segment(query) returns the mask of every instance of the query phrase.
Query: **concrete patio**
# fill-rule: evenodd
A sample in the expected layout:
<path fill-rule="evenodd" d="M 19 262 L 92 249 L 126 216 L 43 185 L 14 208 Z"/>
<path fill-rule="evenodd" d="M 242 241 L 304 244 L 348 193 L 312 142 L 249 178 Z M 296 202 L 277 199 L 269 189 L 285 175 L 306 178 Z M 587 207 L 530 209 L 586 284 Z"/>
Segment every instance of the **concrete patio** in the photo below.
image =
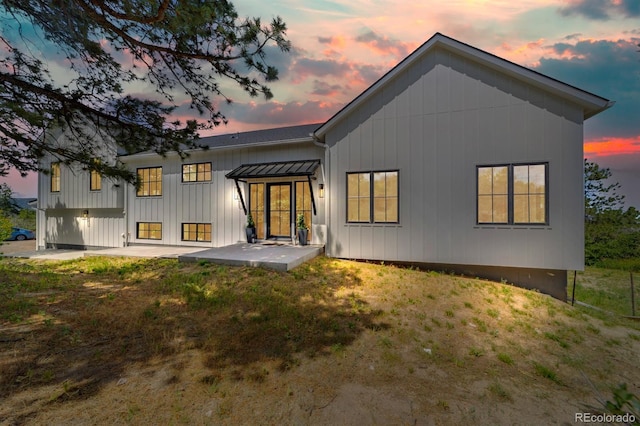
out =
<path fill-rule="evenodd" d="M 205 261 L 218 264 L 223 264 L 235 266 L 246 266 L 263 267 L 281 271 L 288 271 L 321 254 L 324 250 L 324 246 L 294 246 L 289 244 L 267 243 L 247 244 L 249 243 L 240 243 L 231 245 L 184 254 L 177 257 L 181 261 L 190 262 Z"/>

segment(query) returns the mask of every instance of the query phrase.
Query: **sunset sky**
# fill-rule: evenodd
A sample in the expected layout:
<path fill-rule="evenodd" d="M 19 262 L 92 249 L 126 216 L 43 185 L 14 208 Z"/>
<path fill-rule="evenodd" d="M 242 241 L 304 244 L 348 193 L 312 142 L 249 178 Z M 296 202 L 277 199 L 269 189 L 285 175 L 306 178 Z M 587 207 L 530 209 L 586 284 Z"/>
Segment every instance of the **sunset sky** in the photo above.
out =
<path fill-rule="evenodd" d="M 230 123 L 209 133 L 216 134 L 325 121 L 436 32 L 441 33 L 542 73 L 616 102 L 616 106 L 585 122 L 585 156 L 605 167 L 610 167 L 627 196 L 627 206 L 640 207 L 640 52 L 640 0 L 459 0 L 414 2 L 375 0 L 283 0 L 277 1 L 235 0 L 236 9 L 241 16 L 260 16 L 266 21 L 279 14 L 288 25 L 288 37 L 294 45 L 289 55 L 273 50 L 268 58 L 280 69 L 280 80 L 272 85 L 274 98 L 267 103 L 261 98 L 250 99 L 231 86 L 225 93 L 235 101 L 230 105 L 220 104 Z M 0 179 L 7 182 L 22 196 L 36 196 L 35 178 L 20 179 L 13 175 Z M 191 113 L 186 106 L 177 112 L 185 117 Z"/>

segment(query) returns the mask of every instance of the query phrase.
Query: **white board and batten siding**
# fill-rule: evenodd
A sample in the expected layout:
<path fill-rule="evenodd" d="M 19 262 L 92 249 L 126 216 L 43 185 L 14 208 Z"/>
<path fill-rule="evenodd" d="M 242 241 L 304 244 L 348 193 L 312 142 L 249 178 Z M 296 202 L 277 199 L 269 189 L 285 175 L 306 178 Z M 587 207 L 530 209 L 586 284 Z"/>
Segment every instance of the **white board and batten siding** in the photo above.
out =
<path fill-rule="evenodd" d="M 583 113 L 580 107 L 559 97 L 443 49 L 436 49 L 403 71 L 327 131 L 326 141 L 330 146 L 330 176 L 328 188 L 331 205 L 328 254 L 335 257 L 469 265 L 506 266 L 568 270 L 583 268 L 583 225 L 582 171 Z M 548 162 L 549 226 L 483 226 L 476 223 L 476 166 Z M 399 170 L 399 224 L 351 224 L 346 221 L 346 172 Z"/>
<path fill-rule="evenodd" d="M 324 159 L 324 150 L 309 142 L 246 148 L 239 147 L 192 152 L 188 158 L 182 161 L 177 155 L 169 155 L 166 159 L 156 155 L 134 156 L 123 158 L 129 168 L 134 171 L 139 168 L 154 167 L 162 167 L 162 196 L 140 197 L 136 196 L 135 188 L 128 187 L 128 218 L 127 231 L 130 235 L 129 242 L 137 244 L 185 245 L 209 247 L 217 247 L 237 243 L 246 239 L 245 233 L 246 217 L 239 198 L 235 197 L 236 189 L 234 181 L 226 178 L 225 174 L 243 164 L 312 159 Z M 182 182 L 182 164 L 200 163 L 212 162 L 212 180 L 207 182 Z M 182 223 L 212 223 L 212 242 L 182 241 Z M 138 222 L 162 222 L 162 240 L 137 239 L 136 232 Z M 324 223 L 324 209 L 322 203 L 318 203 L 318 215 L 313 218 L 316 223 Z M 248 209 L 247 188 L 244 183 L 240 183 Z M 317 194 L 317 182 L 313 181 L 314 189 Z"/>
<path fill-rule="evenodd" d="M 89 247 L 118 247 L 123 245 L 121 236 L 124 231 L 124 184 L 118 180 L 102 178 L 100 189 L 91 191 L 90 186 L 90 172 L 77 165 L 68 165 L 60 164 L 60 190 L 56 192 L 51 191 L 51 175 L 40 173 L 38 177 L 38 215 L 37 247 L 41 249 L 50 246 L 62 247 L 66 246 Z M 105 142 L 102 149 L 103 161 L 115 161 L 115 150 Z M 50 169 L 52 162 L 59 162 L 54 156 L 47 156 L 41 160 L 41 168 Z M 70 142 L 64 140 L 65 135 L 49 135 L 47 137 L 57 138 L 55 142 L 63 145 Z"/>

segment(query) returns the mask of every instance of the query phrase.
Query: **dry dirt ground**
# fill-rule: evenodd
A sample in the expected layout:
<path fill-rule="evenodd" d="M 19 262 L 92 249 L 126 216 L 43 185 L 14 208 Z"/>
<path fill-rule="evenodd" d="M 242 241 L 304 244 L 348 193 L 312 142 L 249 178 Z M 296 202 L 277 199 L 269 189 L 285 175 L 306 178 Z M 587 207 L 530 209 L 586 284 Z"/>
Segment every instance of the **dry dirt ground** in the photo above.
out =
<path fill-rule="evenodd" d="M 86 259 L 55 263 L 3 259 L 0 264 L 0 283 L 24 280 L 19 291 L 9 296 L 31 308 L 12 307 L 21 315 L 0 319 L 0 424 L 66 424 L 345 425 L 574 424 L 575 415 L 611 398 L 610 388 L 624 381 L 634 393 L 640 394 L 640 333 L 633 324 L 598 319 L 549 297 L 498 283 L 393 267 L 319 258 L 289 273 L 205 265 L 177 265 L 175 261 Z"/>
<path fill-rule="evenodd" d="M 17 253 L 34 251 L 36 248 L 36 244 L 35 240 L 27 240 L 23 241 L 4 241 L 0 247 L 0 254 L 10 254 Z"/>

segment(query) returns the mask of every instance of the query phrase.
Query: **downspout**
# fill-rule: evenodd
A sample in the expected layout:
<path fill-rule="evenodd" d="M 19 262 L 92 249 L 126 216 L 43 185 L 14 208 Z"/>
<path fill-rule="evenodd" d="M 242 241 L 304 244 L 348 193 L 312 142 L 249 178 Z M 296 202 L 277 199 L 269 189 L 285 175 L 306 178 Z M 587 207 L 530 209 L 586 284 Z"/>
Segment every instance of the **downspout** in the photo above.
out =
<path fill-rule="evenodd" d="M 124 234 L 122 235 L 123 241 L 123 247 L 127 247 L 129 244 L 129 233 L 128 210 L 129 188 L 129 183 L 124 183 L 124 189 L 123 187 L 124 195 L 124 209 L 123 214 L 124 218 L 125 230 Z"/>
<path fill-rule="evenodd" d="M 41 251 L 40 246 L 45 250 L 46 248 L 46 210 L 41 207 L 41 202 L 39 196 L 36 202 L 36 251 Z M 42 245 L 39 245 L 41 241 Z"/>
<path fill-rule="evenodd" d="M 325 185 L 324 194 L 324 208 L 326 232 L 325 255 L 327 254 L 327 247 L 330 247 L 330 241 L 329 237 L 330 227 L 330 208 L 329 191 L 331 188 L 330 182 L 327 181 L 328 173 L 325 172 L 325 169 L 327 169 L 330 161 L 329 148 L 327 144 L 323 142 L 316 136 L 315 131 L 309 135 L 312 139 L 312 143 L 316 146 L 323 148 L 325 153 L 324 166 L 320 169 L 322 170 L 323 184 Z"/>

